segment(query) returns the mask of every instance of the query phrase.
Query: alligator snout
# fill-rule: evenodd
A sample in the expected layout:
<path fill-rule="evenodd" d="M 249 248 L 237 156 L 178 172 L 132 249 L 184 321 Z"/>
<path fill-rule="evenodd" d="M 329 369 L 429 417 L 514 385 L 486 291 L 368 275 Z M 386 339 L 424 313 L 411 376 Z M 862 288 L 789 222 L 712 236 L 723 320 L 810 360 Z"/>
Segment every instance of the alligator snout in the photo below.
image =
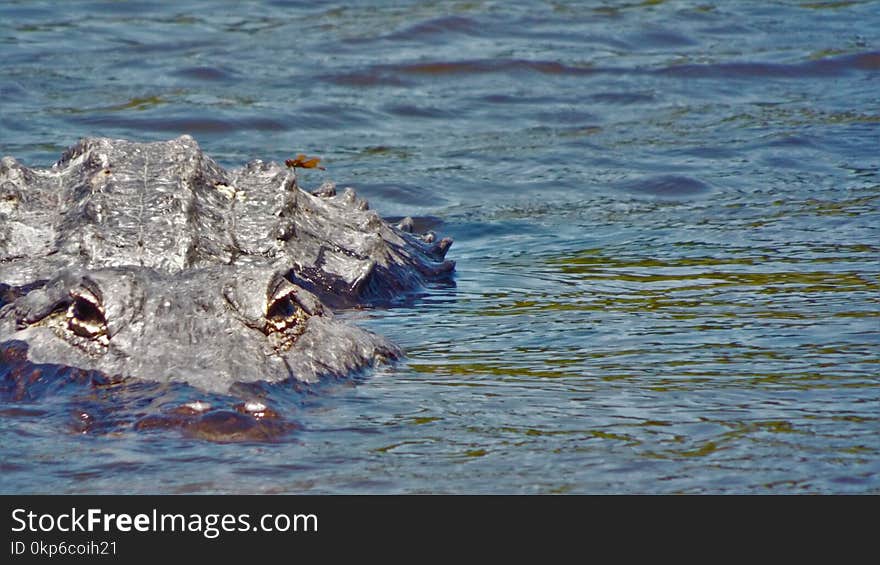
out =
<path fill-rule="evenodd" d="M 69 148 L 51 168 L 28 168 L 12 158 L 0 159 L 0 379 L 0 384 L 16 398 L 27 398 L 29 387 L 38 390 L 48 379 L 182 384 L 210 394 L 230 394 L 239 383 L 314 383 L 325 377 L 346 377 L 402 355 L 399 349 L 385 339 L 333 315 L 331 308 L 392 306 L 432 281 L 450 281 L 455 263 L 445 258 L 452 240 L 438 237 L 422 222 L 407 218 L 389 224 L 349 187 L 337 193 L 331 182 L 310 193 L 300 188 L 294 171 L 277 163 L 255 160 L 241 167 L 225 169 L 205 154 L 191 136 L 183 136 L 166 142 L 140 143 L 104 138 L 86 138 Z M 204 413 L 186 415 L 162 410 L 160 420 L 139 420 L 142 426 L 173 422 L 199 437 L 255 437 L 278 430 L 276 419 L 220 407 Z M 93 427 L 98 418 L 82 420 Z"/>
<path fill-rule="evenodd" d="M 184 434 L 190 437 L 218 442 L 261 441 L 272 441 L 299 427 L 295 422 L 282 419 L 275 411 L 258 401 L 239 402 L 233 409 L 214 409 L 208 402 L 196 401 L 178 406 L 162 414 L 150 415 L 140 419 L 135 424 L 135 429 L 140 430 L 175 428 L 183 430 Z"/>

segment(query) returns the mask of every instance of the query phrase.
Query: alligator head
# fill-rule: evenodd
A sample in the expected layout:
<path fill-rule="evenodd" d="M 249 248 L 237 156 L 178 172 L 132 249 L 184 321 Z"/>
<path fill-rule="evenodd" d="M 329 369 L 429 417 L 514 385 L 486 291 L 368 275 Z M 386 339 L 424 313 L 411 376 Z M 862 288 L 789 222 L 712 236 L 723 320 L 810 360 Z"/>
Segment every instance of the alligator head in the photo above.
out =
<path fill-rule="evenodd" d="M 409 217 L 392 226 L 347 188 L 340 196 L 329 182 L 311 194 L 299 188 L 294 172 L 278 164 L 258 161 L 227 171 L 203 153 L 189 135 L 169 141 L 149 144 L 90 137 L 71 147 L 51 169 L 29 169 L 10 157 L 0 162 L 0 350 L 13 350 L 0 363 L 76 368 L 120 379 L 186 383 L 205 392 L 225 393 L 238 383 L 317 382 L 323 378 L 351 375 L 380 362 L 397 358 L 401 351 L 386 339 L 334 317 L 332 307 L 387 304 L 433 280 L 449 278 L 455 264 L 444 259 L 451 239 L 436 240 L 433 233 L 415 234 Z"/>

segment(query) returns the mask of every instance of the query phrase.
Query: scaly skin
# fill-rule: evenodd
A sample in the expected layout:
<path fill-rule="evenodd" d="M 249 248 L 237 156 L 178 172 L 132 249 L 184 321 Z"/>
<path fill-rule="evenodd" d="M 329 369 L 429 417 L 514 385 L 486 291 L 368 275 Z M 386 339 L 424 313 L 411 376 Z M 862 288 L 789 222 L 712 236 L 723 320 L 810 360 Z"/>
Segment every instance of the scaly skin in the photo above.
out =
<path fill-rule="evenodd" d="M 228 172 L 203 153 L 189 135 L 166 142 L 144 143 L 90 137 L 71 147 L 51 169 L 29 169 L 8 156 L 0 162 L 0 352 L 14 349 L 15 355 L 0 356 L 4 361 L 94 371 L 117 378 L 186 383 L 210 393 L 225 393 L 237 383 L 291 381 L 313 383 L 325 377 L 347 376 L 401 355 L 400 350 L 384 338 L 334 318 L 331 307 L 390 304 L 429 281 L 450 278 L 455 264 L 444 259 L 452 240 L 435 240 L 433 233 L 414 235 L 408 217 L 393 227 L 348 189 L 339 196 L 330 183 L 310 194 L 298 187 L 294 172 L 278 164 L 256 161 Z M 227 428 L 246 415 L 231 411 L 226 418 L 202 416 L 200 421 L 222 421 Z"/>

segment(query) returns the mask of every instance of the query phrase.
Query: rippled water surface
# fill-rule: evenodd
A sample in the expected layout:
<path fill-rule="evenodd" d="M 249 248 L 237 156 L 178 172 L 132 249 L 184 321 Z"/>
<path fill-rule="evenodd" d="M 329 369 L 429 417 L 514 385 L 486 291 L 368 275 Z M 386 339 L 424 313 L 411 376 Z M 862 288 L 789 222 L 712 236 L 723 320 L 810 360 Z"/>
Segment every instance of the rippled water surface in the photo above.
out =
<path fill-rule="evenodd" d="M 196 2 L 5 2 L 0 5 L 0 152 L 34 166 L 49 166 L 69 144 L 88 134 L 158 141 L 189 132 L 220 163 L 232 167 L 254 158 L 282 160 L 299 151 L 323 156 L 329 171 L 305 173 L 306 186 L 328 178 L 357 188 L 385 216 L 438 216 L 440 232 L 455 237 L 456 283 L 401 308 L 347 311 L 343 315 L 389 337 L 408 350 L 407 360 L 352 382 L 334 382 L 305 393 L 270 387 L 265 400 L 301 427 L 277 442 L 217 443 L 189 438 L 171 430 L 135 431 L 133 416 L 172 397 L 198 398 L 198 392 L 125 385 L 108 391 L 85 384 L 45 385 L 27 401 L 0 401 L 0 492 L 471 493 L 880 493 L 880 2 L 627 1 L 625 2 L 409 2 L 387 3 L 244 2 L 208 7 Z M 103 415 L 101 423 L 83 422 L 82 413 Z"/>

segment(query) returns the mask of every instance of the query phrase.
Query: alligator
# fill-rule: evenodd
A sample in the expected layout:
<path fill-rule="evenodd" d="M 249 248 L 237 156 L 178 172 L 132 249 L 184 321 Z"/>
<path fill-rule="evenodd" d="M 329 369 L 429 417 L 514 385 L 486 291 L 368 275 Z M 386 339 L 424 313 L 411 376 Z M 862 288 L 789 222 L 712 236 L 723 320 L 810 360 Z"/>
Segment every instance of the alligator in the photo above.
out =
<path fill-rule="evenodd" d="M 385 338 L 339 318 L 338 309 L 393 305 L 434 281 L 451 281 L 455 263 L 445 258 L 452 239 L 440 238 L 411 218 L 384 219 L 349 187 L 339 194 L 331 181 L 310 192 L 300 187 L 295 169 L 258 159 L 228 171 L 203 152 L 193 138 L 187 135 L 168 141 L 144 143 L 104 138 L 86 138 L 67 149 L 51 168 L 28 168 L 10 156 L 0 160 L 0 392 L 8 398 L 25 399 L 50 376 L 105 384 L 125 382 L 183 383 L 207 394 L 228 394 L 254 383 L 310 384 L 359 373 L 402 356 L 401 350 Z M 180 426 L 213 438 L 258 437 L 277 413 L 258 399 L 245 398 L 232 409 L 215 409 L 198 400 L 138 419 L 138 428 Z"/>

